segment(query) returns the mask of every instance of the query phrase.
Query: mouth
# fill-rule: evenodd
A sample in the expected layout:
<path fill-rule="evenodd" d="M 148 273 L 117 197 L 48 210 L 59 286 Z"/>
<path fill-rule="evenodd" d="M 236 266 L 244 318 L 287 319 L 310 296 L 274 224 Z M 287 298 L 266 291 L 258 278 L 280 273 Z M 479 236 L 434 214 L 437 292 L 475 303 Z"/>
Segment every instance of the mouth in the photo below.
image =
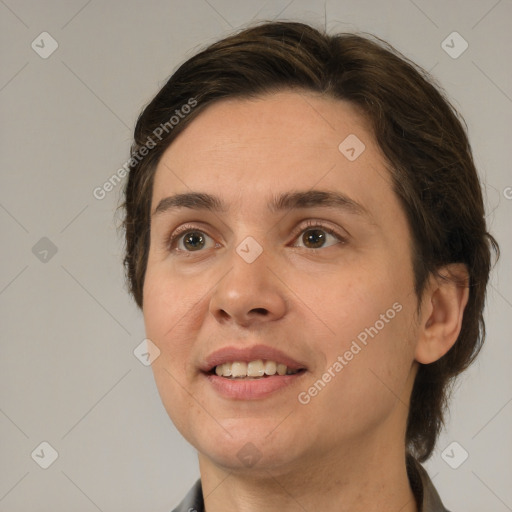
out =
<path fill-rule="evenodd" d="M 217 365 L 208 372 L 231 380 L 236 379 L 262 379 L 274 376 L 295 375 L 306 370 L 303 368 L 289 368 L 286 364 L 271 360 L 265 360 L 260 359 L 248 362 L 242 361 L 227 362 Z"/>
<path fill-rule="evenodd" d="M 302 375 L 306 373 L 307 369 L 305 365 L 295 360 L 283 352 L 268 346 L 258 345 L 249 348 L 229 347 L 218 350 L 206 358 L 200 368 L 215 391 L 225 398 L 241 400 L 248 400 L 264 398 L 288 387 L 299 380 Z"/>

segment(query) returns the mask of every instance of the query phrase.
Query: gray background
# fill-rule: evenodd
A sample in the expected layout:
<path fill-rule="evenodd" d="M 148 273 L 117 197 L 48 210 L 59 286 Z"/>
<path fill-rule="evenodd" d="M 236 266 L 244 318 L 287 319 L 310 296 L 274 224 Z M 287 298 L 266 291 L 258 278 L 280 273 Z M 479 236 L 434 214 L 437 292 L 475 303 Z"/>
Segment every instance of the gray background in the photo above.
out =
<path fill-rule="evenodd" d="M 126 162 L 134 123 L 139 112 L 177 65 L 204 45 L 255 19 L 303 20 L 336 31 L 367 31 L 388 40 L 406 55 L 433 73 L 466 118 L 477 164 L 485 184 L 489 225 L 501 244 L 502 260 L 493 273 L 487 309 L 488 341 L 477 363 L 458 382 L 447 428 L 439 441 L 436 454 L 426 465 L 449 510 L 510 512 L 512 508 L 512 394 L 510 332 L 508 320 L 512 313 L 511 249 L 512 177 L 510 172 L 511 98 L 511 0 L 435 1 L 418 0 L 260 1 L 209 0 L 173 1 L 46 1 L 0 0 L 1 65 L 0 69 L 1 147 L 0 225 L 2 236 L 2 263 L 0 271 L 1 341 L 0 372 L 0 511 L 170 511 L 198 476 L 196 455 L 175 430 L 162 407 L 151 373 L 132 353 L 144 338 L 143 319 L 125 291 L 121 262 L 122 241 L 114 215 L 120 196 L 121 184 L 99 201 L 92 194 Z M 463 54 L 453 59 L 440 44 L 455 30 L 470 44 Z M 52 49 L 46 31 L 58 42 L 58 49 L 44 60 L 30 45 L 34 41 L 40 54 Z M 47 470 L 38 465 L 50 461 L 52 451 L 39 444 L 46 440 L 60 455 Z M 463 459 L 465 451 L 470 455 L 456 470 L 451 468 Z M 447 43 L 460 50 L 461 40 Z"/>

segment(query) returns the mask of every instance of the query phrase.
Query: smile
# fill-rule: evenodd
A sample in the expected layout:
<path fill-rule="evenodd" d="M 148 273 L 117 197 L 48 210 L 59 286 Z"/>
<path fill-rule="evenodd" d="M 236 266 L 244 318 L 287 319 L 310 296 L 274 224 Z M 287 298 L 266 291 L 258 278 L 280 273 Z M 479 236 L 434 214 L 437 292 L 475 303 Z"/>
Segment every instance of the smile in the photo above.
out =
<path fill-rule="evenodd" d="M 284 364 L 269 360 L 265 361 L 258 359 L 247 363 L 242 361 L 228 362 L 218 365 L 214 369 L 214 373 L 218 376 L 225 377 L 231 379 L 242 379 L 246 378 L 255 379 L 263 378 L 275 375 L 283 376 L 284 375 L 292 375 L 297 373 L 301 370 L 289 368 Z"/>
<path fill-rule="evenodd" d="M 266 398 L 288 388 L 292 385 L 299 386 L 303 376 L 308 372 L 304 361 L 299 361 L 275 347 L 260 344 L 249 346 L 238 344 L 223 347 L 208 355 L 199 365 L 200 371 L 217 396 L 232 400 L 258 400 Z"/>

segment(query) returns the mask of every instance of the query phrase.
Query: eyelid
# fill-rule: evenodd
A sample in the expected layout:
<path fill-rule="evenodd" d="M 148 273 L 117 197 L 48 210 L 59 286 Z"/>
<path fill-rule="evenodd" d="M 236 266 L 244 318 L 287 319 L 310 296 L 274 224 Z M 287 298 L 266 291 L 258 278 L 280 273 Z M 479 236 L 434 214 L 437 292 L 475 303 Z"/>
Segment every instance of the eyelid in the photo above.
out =
<path fill-rule="evenodd" d="M 341 230 L 336 229 L 329 224 L 324 221 L 311 219 L 309 219 L 299 224 L 294 230 L 293 233 L 293 240 L 295 241 L 301 233 L 309 229 L 317 228 L 325 231 L 336 238 L 342 243 L 348 242 L 349 236 L 347 232 L 345 235 L 340 232 Z M 309 249 L 312 250 L 321 250 L 322 248 L 315 249 Z"/>
<path fill-rule="evenodd" d="M 181 252 L 190 253 L 194 253 L 194 251 L 183 251 L 182 249 L 178 249 L 174 247 L 175 243 L 185 234 L 189 232 L 199 232 L 207 236 L 213 240 L 213 237 L 209 235 L 207 231 L 203 228 L 197 225 L 191 224 L 183 224 L 171 232 L 167 238 L 165 242 L 168 250 L 178 250 Z"/>
<path fill-rule="evenodd" d="M 348 234 L 344 235 L 340 233 L 340 230 L 335 229 L 324 221 L 309 219 L 308 220 L 301 222 L 292 232 L 293 241 L 296 241 L 301 233 L 309 229 L 317 228 L 325 231 L 339 240 L 340 243 L 346 243 L 348 240 Z M 197 231 L 207 236 L 213 240 L 212 236 L 208 234 L 207 230 L 197 225 L 191 224 L 183 224 L 174 230 L 166 239 L 166 245 L 169 250 L 173 249 L 181 252 L 193 254 L 196 251 L 185 251 L 174 247 L 177 240 L 187 233 Z M 322 248 L 310 249 L 308 250 L 321 250 Z"/>

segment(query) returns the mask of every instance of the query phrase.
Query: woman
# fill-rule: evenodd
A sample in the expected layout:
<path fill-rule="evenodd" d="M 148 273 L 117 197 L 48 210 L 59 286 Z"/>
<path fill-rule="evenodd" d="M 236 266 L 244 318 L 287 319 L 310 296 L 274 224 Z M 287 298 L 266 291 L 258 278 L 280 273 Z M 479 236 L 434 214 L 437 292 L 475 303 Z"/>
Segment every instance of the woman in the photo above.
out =
<path fill-rule="evenodd" d="M 216 43 L 182 64 L 143 112 L 137 123 L 125 195 L 126 267 L 132 294 L 143 312 L 157 386 L 166 410 L 180 432 L 198 450 L 201 478 L 176 511 L 266 510 L 349 511 L 389 510 L 435 512 L 446 510 L 421 463 L 431 456 L 442 422 L 447 386 L 473 360 L 481 344 L 482 313 L 494 239 L 487 233 L 480 185 L 464 129 L 456 113 L 424 73 L 383 42 L 351 34 L 329 36 L 301 23 L 262 23 Z"/>

